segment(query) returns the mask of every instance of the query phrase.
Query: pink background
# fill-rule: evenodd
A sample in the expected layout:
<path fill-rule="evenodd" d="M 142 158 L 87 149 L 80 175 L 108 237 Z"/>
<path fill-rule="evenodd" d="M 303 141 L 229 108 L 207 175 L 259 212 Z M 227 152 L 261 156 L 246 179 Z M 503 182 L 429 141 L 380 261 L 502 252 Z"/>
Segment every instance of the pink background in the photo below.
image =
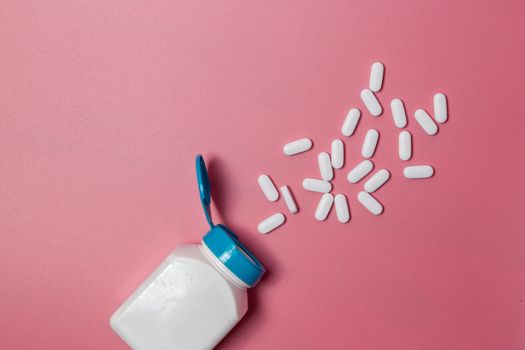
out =
<path fill-rule="evenodd" d="M 525 6 L 522 1 L 257 1 L 34 1 L 4 0 L 0 5 L 0 263 L 0 341 L 2 349 L 126 349 L 124 344 L 110 329 L 107 318 L 177 244 L 198 241 L 207 228 L 197 197 L 193 160 L 200 151 L 208 161 L 214 189 L 215 219 L 231 226 L 270 270 L 260 285 L 251 292 L 249 314 L 220 345 L 224 349 L 525 349 L 525 210 L 524 159 Z M 320 196 L 300 189 L 302 177 L 318 176 L 316 157 L 336 137 L 349 107 L 363 108 L 358 92 L 368 84 L 370 64 L 379 59 L 386 65 L 384 89 L 378 96 L 387 113 L 375 120 L 365 111 L 354 137 L 345 139 L 348 165 L 335 176 L 334 191 L 348 194 L 352 218 L 347 225 L 338 224 L 333 211 L 326 223 L 315 222 L 313 212 Z M 392 170 L 392 180 L 376 193 L 386 211 L 376 218 L 357 203 L 356 196 L 363 184 L 351 185 L 344 179 L 349 168 L 360 160 L 359 150 L 365 131 L 372 126 L 382 132 L 375 164 Z M 410 164 L 433 164 L 437 173 L 431 180 L 409 181 L 400 176 L 406 163 L 397 160 L 397 135 L 388 106 L 393 97 L 404 99 L 414 140 L 414 156 Z M 440 90 L 448 95 L 450 118 L 435 137 L 426 136 L 412 118 L 415 108 L 432 109 L 432 95 Z M 260 173 L 269 173 L 278 185 L 289 184 L 300 206 L 300 215 L 288 215 L 283 200 L 271 204 L 262 195 L 255 180 Z M 308 135 L 314 140 L 313 151 L 287 159 L 281 152 L 283 143 Z M 279 210 L 287 213 L 285 226 L 264 237 L 256 232 L 257 222 Z"/>

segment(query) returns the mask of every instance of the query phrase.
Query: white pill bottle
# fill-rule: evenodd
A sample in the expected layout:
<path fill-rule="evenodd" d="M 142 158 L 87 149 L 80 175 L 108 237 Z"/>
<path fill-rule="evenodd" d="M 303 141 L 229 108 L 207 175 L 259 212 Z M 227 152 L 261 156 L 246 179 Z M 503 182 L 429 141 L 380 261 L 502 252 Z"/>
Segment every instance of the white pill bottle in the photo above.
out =
<path fill-rule="evenodd" d="M 211 228 L 199 244 L 186 244 L 178 246 L 132 294 L 111 317 L 110 324 L 114 331 L 134 350 L 173 350 L 212 349 L 239 321 L 248 310 L 247 289 L 256 285 L 266 270 L 255 256 L 241 243 L 233 232 L 223 225 L 214 225 L 211 218 L 210 206 L 211 200 L 209 179 L 203 158 L 199 154 L 196 159 L 198 181 L 200 196 L 206 217 Z"/>

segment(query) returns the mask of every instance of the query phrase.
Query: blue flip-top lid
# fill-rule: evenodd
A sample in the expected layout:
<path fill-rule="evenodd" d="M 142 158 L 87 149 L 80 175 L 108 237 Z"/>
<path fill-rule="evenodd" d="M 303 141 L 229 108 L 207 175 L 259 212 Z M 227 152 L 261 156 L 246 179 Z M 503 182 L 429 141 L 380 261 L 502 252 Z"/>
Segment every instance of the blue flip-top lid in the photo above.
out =
<path fill-rule="evenodd" d="M 196 160 L 196 168 L 198 185 L 200 198 L 206 219 L 210 226 L 210 231 L 204 236 L 202 241 L 216 258 L 231 272 L 248 286 L 252 287 L 258 283 L 265 271 L 265 269 L 258 259 L 239 241 L 237 236 L 228 228 L 222 224 L 214 225 L 211 214 L 211 188 L 208 174 L 205 162 L 201 155 L 197 155 Z"/>
<path fill-rule="evenodd" d="M 199 191 L 200 198 L 205 215 L 209 225 L 213 228 L 214 225 L 212 220 L 210 207 L 211 203 L 211 188 L 208 174 L 205 162 L 202 155 L 197 155 L 196 160 L 196 168 Z"/>

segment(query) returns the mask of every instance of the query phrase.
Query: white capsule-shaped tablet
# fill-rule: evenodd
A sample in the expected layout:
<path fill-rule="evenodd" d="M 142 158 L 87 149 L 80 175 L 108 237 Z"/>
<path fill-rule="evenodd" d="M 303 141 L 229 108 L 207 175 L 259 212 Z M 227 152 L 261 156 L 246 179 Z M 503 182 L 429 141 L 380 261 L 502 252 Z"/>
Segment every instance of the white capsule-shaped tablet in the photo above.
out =
<path fill-rule="evenodd" d="M 330 182 L 325 181 L 318 179 L 317 179 L 308 178 L 304 179 L 302 184 L 304 189 L 310 191 L 324 193 L 330 192 L 332 188 L 332 186 Z"/>
<path fill-rule="evenodd" d="M 369 83 L 369 87 L 371 91 L 376 92 L 380 91 L 382 87 L 383 78 L 384 72 L 384 65 L 380 62 L 376 62 L 372 64 Z"/>
<path fill-rule="evenodd" d="M 382 205 L 371 195 L 368 192 L 362 191 L 358 193 L 358 201 L 368 210 L 373 214 L 378 215 L 382 213 L 383 209 Z"/>
<path fill-rule="evenodd" d="M 344 223 L 348 222 L 350 218 L 350 214 L 347 200 L 344 194 L 337 194 L 334 200 L 337 218 L 340 223 Z"/>
<path fill-rule="evenodd" d="M 382 111 L 382 108 L 379 102 L 374 94 L 371 90 L 367 89 L 363 89 L 360 94 L 361 98 L 367 109 L 372 116 L 377 116 L 381 115 Z"/>
<path fill-rule="evenodd" d="M 405 177 L 411 179 L 415 179 L 428 178 L 433 176 L 434 172 L 434 170 L 432 166 L 428 165 L 419 165 L 417 166 L 411 166 L 405 167 L 403 173 Z"/>
<path fill-rule="evenodd" d="M 407 119 L 405 109 L 403 103 L 400 99 L 393 99 L 391 102 L 391 110 L 394 122 L 397 128 L 404 128 L 407 124 Z"/>
<path fill-rule="evenodd" d="M 364 185 L 364 190 L 369 193 L 373 193 L 374 192 L 389 180 L 390 176 L 390 174 L 388 170 L 384 169 L 381 169 L 378 171 L 367 180 Z"/>
<path fill-rule="evenodd" d="M 379 136 L 379 135 L 378 131 L 374 129 L 371 129 L 367 131 L 362 147 L 362 156 L 365 158 L 370 158 L 374 155 L 378 140 Z"/>
<path fill-rule="evenodd" d="M 280 226 L 285 222 L 285 216 L 281 213 L 276 213 L 259 223 L 258 227 L 258 231 L 262 234 L 266 234 L 270 232 Z"/>
<path fill-rule="evenodd" d="M 402 131 L 399 135 L 398 149 L 399 157 L 402 160 L 408 160 L 411 158 L 412 154 L 412 138 L 410 132 L 406 131 Z"/>
<path fill-rule="evenodd" d="M 341 131 L 344 136 L 352 136 L 355 131 L 356 128 L 360 118 L 361 114 L 360 110 L 356 108 L 352 108 L 348 113 L 342 126 Z"/>
<path fill-rule="evenodd" d="M 308 138 L 303 138 L 298 140 L 288 143 L 283 146 L 283 151 L 285 155 L 289 156 L 304 152 L 310 150 L 312 146 L 312 141 Z"/>
<path fill-rule="evenodd" d="M 434 116 L 437 122 L 440 123 L 444 123 L 446 122 L 448 118 L 447 103 L 446 96 L 442 93 L 438 93 L 434 95 Z"/>
<path fill-rule="evenodd" d="M 334 199 L 333 195 L 329 193 L 325 193 L 321 198 L 315 212 L 315 218 L 319 221 L 324 221 L 327 217 L 333 204 L 334 200 Z"/>
<path fill-rule="evenodd" d="M 421 109 L 417 109 L 415 113 L 415 118 L 416 120 L 423 129 L 428 135 L 435 135 L 438 131 L 438 127 L 425 110 Z"/>
<path fill-rule="evenodd" d="M 280 191 L 282 195 L 286 205 L 290 213 L 294 214 L 298 212 L 298 209 L 295 201 L 288 186 L 285 185 L 280 187 Z"/>
<path fill-rule="evenodd" d="M 372 161 L 368 160 L 364 160 L 360 163 L 349 172 L 347 176 L 347 180 L 351 183 L 357 183 L 363 178 L 373 169 L 373 165 Z"/>
<path fill-rule="evenodd" d="M 268 175 L 260 175 L 258 178 L 258 182 L 260 187 L 268 200 L 273 202 L 277 200 L 279 198 L 279 194 L 274 184 Z"/>
<path fill-rule="evenodd" d="M 333 178 L 333 169 L 331 163 L 330 156 L 329 154 L 325 152 L 321 152 L 318 156 L 318 162 L 321 178 L 325 181 L 331 181 Z"/>
<path fill-rule="evenodd" d="M 336 139 L 332 141 L 331 150 L 331 159 L 333 168 L 338 169 L 342 168 L 344 164 L 344 144 L 341 140 L 337 139 Z"/>

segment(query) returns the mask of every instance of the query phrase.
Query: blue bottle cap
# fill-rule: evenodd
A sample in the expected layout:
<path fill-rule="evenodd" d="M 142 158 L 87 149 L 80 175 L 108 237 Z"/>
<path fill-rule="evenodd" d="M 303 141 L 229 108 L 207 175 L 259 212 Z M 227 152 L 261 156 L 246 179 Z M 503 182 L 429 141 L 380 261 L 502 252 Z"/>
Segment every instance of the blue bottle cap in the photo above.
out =
<path fill-rule="evenodd" d="M 206 218 L 211 228 L 203 238 L 203 243 L 218 260 L 232 273 L 249 287 L 255 286 L 261 278 L 265 271 L 265 269 L 258 259 L 239 241 L 237 236 L 228 228 L 221 224 L 215 225 L 212 220 L 210 207 L 211 205 L 211 189 L 207 169 L 203 157 L 197 154 L 196 163 L 197 178 L 200 198 Z"/>

